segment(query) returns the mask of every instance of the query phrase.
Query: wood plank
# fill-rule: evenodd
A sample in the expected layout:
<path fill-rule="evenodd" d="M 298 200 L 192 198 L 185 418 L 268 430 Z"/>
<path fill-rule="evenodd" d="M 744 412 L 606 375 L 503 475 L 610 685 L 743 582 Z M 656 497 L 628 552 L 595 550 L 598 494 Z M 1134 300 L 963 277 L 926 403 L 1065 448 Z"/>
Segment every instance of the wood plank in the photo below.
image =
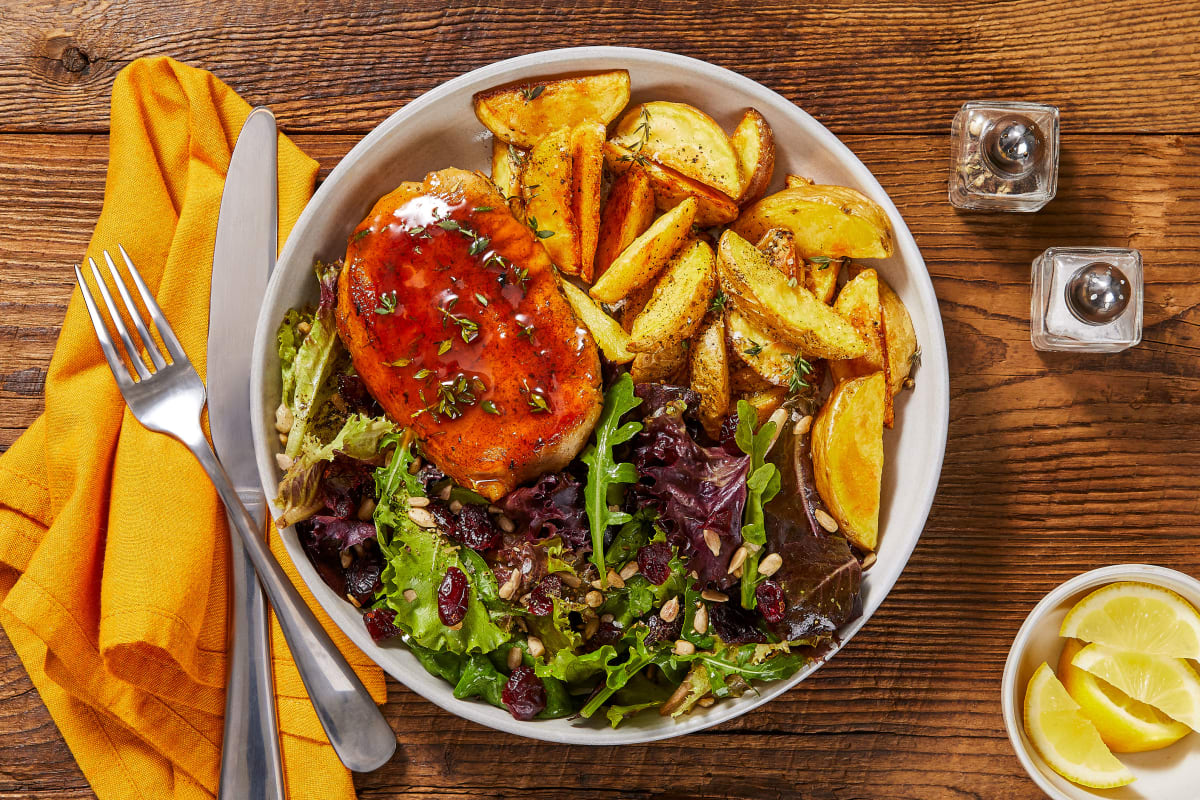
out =
<path fill-rule="evenodd" d="M 140 56 L 166 54 L 213 71 L 254 102 L 271 104 L 291 131 L 366 131 L 414 97 L 461 73 L 507 57 L 558 47 L 619 44 L 677 52 L 734 69 L 782 93 L 839 133 L 892 132 L 944 133 L 956 108 L 967 99 L 998 96 L 1053 102 L 1063 107 L 1066 130 L 1074 132 L 1193 132 L 1200 130 L 1198 37 L 1200 21 L 1190 0 L 1059 0 L 1015 5 L 982 0 L 877 0 L 800 4 L 779 0 L 747 4 L 705 4 L 658 0 L 639 3 L 521 0 L 499 4 L 467 1 L 398 5 L 389 1 L 281 3 L 255 0 L 223 5 L 218 14 L 206 0 L 180 0 L 165 8 L 152 0 L 47 4 L 39 0 L 8 0 L 0 30 L 0 131 L 106 131 L 110 86 L 118 70 Z"/>
<path fill-rule="evenodd" d="M 400 755 L 384 769 L 355 778 L 363 798 L 560 797 L 584 787 L 595 797 L 896 798 L 1037 798 L 1005 739 L 996 692 L 1007 647 L 1029 608 L 1051 587 L 1086 568 L 1124 561 L 1150 561 L 1200 574 L 1200 549 L 1179 534 L 1194 527 L 1195 498 L 1200 490 L 1200 378 L 1196 252 L 1200 242 L 1200 136 L 1068 134 L 1059 197 L 1040 215 L 957 214 L 945 203 L 945 136 L 844 136 L 891 193 L 923 250 L 941 302 L 950 350 L 952 383 L 950 443 L 934 512 L 909 566 L 879 613 L 845 650 L 806 683 L 760 710 L 707 732 L 671 741 L 617 750 L 552 746 L 503 736 L 448 714 L 393 682 L 386 714 L 401 736 Z M 0 135 L 0 294 L 0 448 L 7 447 L 41 408 L 38 393 L 70 290 L 69 267 L 81 254 L 102 201 L 107 140 L 103 135 Z M 1083 243 L 1140 247 L 1148 267 L 1147 332 L 1143 345 L 1116 357 L 1036 354 L 1028 340 L 1028 264 L 1046 245 Z M 90 797 L 7 642 L 0 645 L 0 797 Z M 357 141 L 357 135 L 303 135 L 296 140 L 328 169 Z"/>

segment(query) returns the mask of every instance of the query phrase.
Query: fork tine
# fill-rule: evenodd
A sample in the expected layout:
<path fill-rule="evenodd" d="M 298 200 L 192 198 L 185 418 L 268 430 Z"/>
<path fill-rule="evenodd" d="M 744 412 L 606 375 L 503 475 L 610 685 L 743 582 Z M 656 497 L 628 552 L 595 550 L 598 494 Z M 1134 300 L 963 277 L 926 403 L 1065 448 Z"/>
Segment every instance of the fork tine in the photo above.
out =
<path fill-rule="evenodd" d="M 135 327 L 156 370 L 162 369 L 167 365 L 156 343 L 146 327 L 138 309 L 131 296 L 126 285 L 109 253 L 105 250 L 103 256 L 119 293 L 132 318 Z"/>
<path fill-rule="evenodd" d="M 142 379 L 150 378 L 150 373 L 141 358 L 138 350 L 118 310 L 94 259 L 89 256 L 88 260 L 99 291 L 106 307 L 113 324 L 138 375 Z M 136 307 L 131 312 L 136 313 Z"/>
<path fill-rule="evenodd" d="M 187 356 L 153 296 L 148 289 L 142 277 L 122 245 L 118 243 L 118 249 L 124 261 L 150 315 L 166 347 L 174 362 L 188 363 Z"/>
<path fill-rule="evenodd" d="M 97 306 L 79 265 L 74 266 L 79 287 L 102 350 L 120 390 L 124 393 L 133 383 L 127 368 L 118 354 L 102 314 Z"/>

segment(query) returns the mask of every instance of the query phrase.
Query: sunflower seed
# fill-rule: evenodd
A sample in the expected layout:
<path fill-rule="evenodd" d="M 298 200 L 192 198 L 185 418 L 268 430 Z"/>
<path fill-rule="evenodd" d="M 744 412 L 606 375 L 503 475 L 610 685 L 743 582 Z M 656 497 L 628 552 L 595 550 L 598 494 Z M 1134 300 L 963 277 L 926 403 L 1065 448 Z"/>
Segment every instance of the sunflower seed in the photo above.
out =
<path fill-rule="evenodd" d="M 732 574 L 742 566 L 749 552 L 743 543 L 734 553 L 731 559 L 730 564 L 727 570 L 727 574 Z"/>
<path fill-rule="evenodd" d="M 721 541 L 719 535 L 716 531 L 706 528 L 703 532 L 704 541 L 714 556 L 719 556 L 721 548 Z"/>
<path fill-rule="evenodd" d="M 507 657 L 507 664 L 510 670 L 515 669 L 521 665 L 523 660 L 523 651 L 518 647 L 514 646 L 509 651 Z"/>
<path fill-rule="evenodd" d="M 782 557 L 777 553 L 772 553 L 763 558 L 758 567 L 759 574 L 765 577 L 769 577 L 775 574 L 782 565 Z"/>
<path fill-rule="evenodd" d="M 592 608 L 598 608 L 603 604 L 604 600 L 603 596 L 599 591 L 593 590 L 587 593 L 585 597 L 585 601 L 588 606 Z"/>
<path fill-rule="evenodd" d="M 720 603 L 727 602 L 729 599 L 728 595 L 718 591 L 707 589 L 701 592 L 701 597 L 706 601 Z"/>
<path fill-rule="evenodd" d="M 410 603 L 414 602 L 417 598 L 417 593 L 412 588 L 404 590 L 403 596 L 406 601 Z"/>
<path fill-rule="evenodd" d="M 538 637 L 530 635 L 527 640 L 530 655 L 535 658 L 539 657 L 545 653 L 545 648 L 541 640 Z"/>
<path fill-rule="evenodd" d="M 818 523 L 829 533 L 834 533 L 838 531 L 838 523 L 826 512 L 820 509 L 814 509 L 814 516 Z"/>
<path fill-rule="evenodd" d="M 691 655 L 695 653 L 695 646 L 690 642 L 684 639 L 676 640 L 673 650 L 674 653 L 682 656 L 687 655 Z"/>
<path fill-rule="evenodd" d="M 702 635 L 706 633 L 708 629 L 708 623 L 709 621 L 707 607 L 701 604 L 697 610 L 693 618 L 693 628 L 698 634 Z"/>
<path fill-rule="evenodd" d="M 408 514 L 411 521 L 423 528 L 430 529 L 436 527 L 436 522 L 432 515 L 427 509 L 418 507 L 409 509 Z"/>
<path fill-rule="evenodd" d="M 659 615 L 662 620 L 666 622 L 672 622 L 677 618 L 680 608 L 679 598 L 676 596 L 671 598 L 664 604 L 660 610 Z"/>

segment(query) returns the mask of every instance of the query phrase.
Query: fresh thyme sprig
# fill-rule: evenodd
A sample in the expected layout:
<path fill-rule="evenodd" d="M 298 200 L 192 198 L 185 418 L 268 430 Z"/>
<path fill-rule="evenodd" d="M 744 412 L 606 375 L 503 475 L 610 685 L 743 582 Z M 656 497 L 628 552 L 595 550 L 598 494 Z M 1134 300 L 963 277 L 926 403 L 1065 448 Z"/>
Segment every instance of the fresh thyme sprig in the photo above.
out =
<path fill-rule="evenodd" d="M 446 309 L 439 307 L 439 311 L 443 316 L 443 326 L 451 322 L 459 327 L 462 340 L 466 343 L 471 343 L 478 335 L 479 328 L 478 323 L 463 316 L 456 316 Z"/>
<path fill-rule="evenodd" d="M 628 148 L 630 153 L 621 157 L 617 160 L 624 161 L 630 161 L 642 165 L 646 164 L 647 158 L 642 151 L 648 142 L 650 134 L 650 116 L 647 107 L 643 104 L 639 116 L 639 123 L 632 133 L 638 136 L 638 140 Z"/>
<path fill-rule="evenodd" d="M 397 305 L 397 293 L 394 289 L 392 292 L 380 294 L 379 299 L 379 307 L 375 308 L 375 313 L 379 315 L 388 315 L 395 312 Z"/>
<path fill-rule="evenodd" d="M 814 373 L 813 367 L 804 357 L 802 353 L 798 353 L 793 357 L 788 376 L 788 384 L 789 394 L 797 394 L 812 387 L 807 380 L 808 376 Z"/>
<path fill-rule="evenodd" d="M 525 101 L 528 102 L 537 99 L 545 89 L 545 85 L 540 84 L 533 86 L 525 86 L 520 89 L 520 92 Z"/>

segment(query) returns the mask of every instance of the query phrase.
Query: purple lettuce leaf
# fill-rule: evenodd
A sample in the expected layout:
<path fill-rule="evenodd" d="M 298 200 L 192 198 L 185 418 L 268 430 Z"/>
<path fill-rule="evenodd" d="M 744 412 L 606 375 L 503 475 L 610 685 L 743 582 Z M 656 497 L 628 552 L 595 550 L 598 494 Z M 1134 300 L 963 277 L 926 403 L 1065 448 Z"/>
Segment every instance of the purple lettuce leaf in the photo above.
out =
<path fill-rule="evenodd" d="M 534 538 L 541 539 L 561 537 L 565 543 L 574 548 L 584 550 L 590 549 L 589 534 L 582 486 L 575 478 L 564 472 L 543 475 L 534 485 L 516 489 L 504 498 L 502 506 L 507 515 L 517 522 L 519 530 L 527 530 Z"/>
<path fill-rule="evenodd" d="M 741 529 L 744 506 L 747 494 L 746 482 L 750 461 L 748 456 L 730 454 L 724 447 L 706 447 L 697 443 L 684 422 L 684 403 L 667 400 L 654 415 L 646 417 L 643 430 L 633 441 L 632 459 L 641 478 L 630 493 L 634 507 L 649 506 L 655 509 L 669 541 L 678 547 L 703 586 L 726 589 L 737 580 L 726 572 L 733 553 L 742 543 Z M 714 554 L 706 542 L 704 530 L 715 532 L 720 542 L 719 552 Z"/>

